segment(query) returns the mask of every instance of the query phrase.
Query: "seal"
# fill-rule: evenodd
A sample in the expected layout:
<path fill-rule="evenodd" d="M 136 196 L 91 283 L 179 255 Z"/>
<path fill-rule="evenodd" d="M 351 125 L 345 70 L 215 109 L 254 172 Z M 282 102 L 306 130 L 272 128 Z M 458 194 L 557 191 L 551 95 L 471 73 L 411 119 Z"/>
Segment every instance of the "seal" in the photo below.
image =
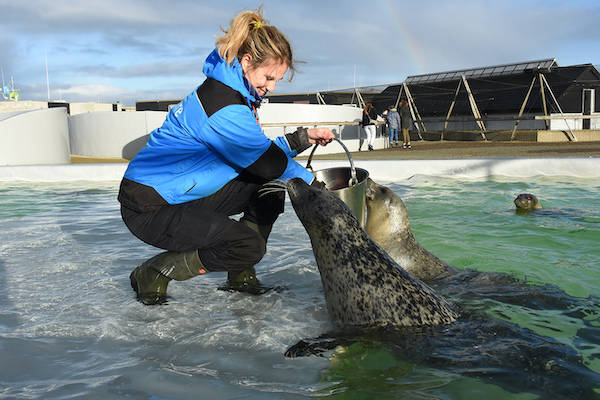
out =
<path fill-rule="evenodd" d="M 514 199 L 514 203 L 518 211 L 527 211 L 543 209 L 541 203 L 535 195 L 527 193 L 521 193 Z"/>
<path fill-rule="evenodd" d="M 470 301 L 474 298 L 494 299 L 500 302 L 535 308 L 566 308 L 577 301 L 557 287 L 550 285 L 530 285 L 509 274 L 496 272 L 483 272 L 472 269 L 459 270 L 443 261 L 420 245 L 410 230 L 410 223 L 407 210 L 401 198 L 388 187 L 378 184 L 369 178 L 366 184 L 367 221 L 365 229 L 371 238 L 378 244 L 403 268 L 413 276 L 434 286 L 437 292 L 453 298 L 468 296 Z M 438 290 L 443 287 L 443 291 Z"/>
<path fill-rule="evenodd" d="M 300 179 L 295 178 L 287 182 L 287 190 L 296 214 L 309 235 L 316 262 L 321 276 L 328 313 L 338 328 L 389 327 L 439 325 L 451 323 L 458 318 L 458 313 L 453 305 L 424 283 L 408 273 L 400 266 L 378 245 L 369 236 L 361 227 L 359 222 L 345 203 L 326 190 L 310 186 Z"/>
<path fill-rule="evenodd" d="M 468 298 L 473 294 L 471 290 L 459 292 L 463 282 L 452 275 L 435 281 L 437 292 L 405 271 L 361 228 L 358 220 L 344 203 L 325 189 L 309 186 L 300 179 L 294 179 L 287 182 L 287 190 L 296 214 L 308 233 L 321 277 L 329 314 L 337 326 L 336 332 L 302 340 L 286 350 L 285 357 L 320 355 L 343 346 L 333 357 L 342 357 L 354 348 L 366 345 L 366 354 L 372 354 L 371 344 L 381 345 L 385 355 L 435 368 L 439 367 L 460 375 L 476 377 L 515 392 L 525 391 L 542 394 L 543 398 L 599 398 L 593 391 L 600 383 L 600 375 L 586 368 L 580 355 L 569 346 L 509 322 L 493 318 L 477 309 L 469 310 L 469 300 L 462 309 L 460 318 L 454 306 L 443 298 L 444 288 L 439 284 L 451 283 L 450 293 Z"/>
<path fill-rule="evenodd" d="M 515 211 L 517 214 L 531 216 L 531 215 L 548 217 L 573 219 L 585 221 L 586 218 L 597 218 L 597 215 L 584 210 L 568 208 L 562 208 L 558 209 L 554 208 L 548 208 L 542 207 L 542 205 L 538 198 L 532 194 L 526 193 L 521 193 L 513 200 L 516 207 Z"/>
<path fill-rule="evenodd" d="M 368 235 L 378 244 L 404 269 L 413 276 L 426 282 L 437 278 L 444 277 L 456 272 L 455 268 L 443 261 L 420 245 L 410 230 L 410 222 L 408 212 L 401 198 L 389 188 L 376 183 L 368 177 L 366 188 L 367 221 L 365 229 Z"/>

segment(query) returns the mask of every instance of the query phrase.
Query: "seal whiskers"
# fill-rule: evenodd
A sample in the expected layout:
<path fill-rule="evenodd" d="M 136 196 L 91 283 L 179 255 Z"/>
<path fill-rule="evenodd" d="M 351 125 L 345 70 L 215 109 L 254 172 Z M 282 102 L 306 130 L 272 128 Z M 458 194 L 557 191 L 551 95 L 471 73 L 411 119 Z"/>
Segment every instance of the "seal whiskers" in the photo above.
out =
<path fill-rule="evenodd" d="M 287 190 L 286 183 L 282 181 L 276 180 L 265 183 L 258 191 L 258 196 L 261 197 L 273 193 L 281 192 L 285 192 Z"/>

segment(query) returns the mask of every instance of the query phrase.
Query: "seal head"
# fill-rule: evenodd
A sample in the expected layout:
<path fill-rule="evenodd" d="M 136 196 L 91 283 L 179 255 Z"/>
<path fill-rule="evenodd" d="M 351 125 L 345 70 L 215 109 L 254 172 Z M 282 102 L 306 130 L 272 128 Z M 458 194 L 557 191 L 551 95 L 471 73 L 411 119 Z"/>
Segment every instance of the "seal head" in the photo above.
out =
<path fill-rule="evenodd" d="M 514 203 L 518 210 L 524 210 L 528 211 L 533 210 L 537 210 L 542 208 L 541 202 L 537 198 L 535 195 L 527 193 L 521 193 L 514 199 Z"/>
<path fill-rule="evenodd" d="M 457 270 L 434 255 L 419 244 L 410 230 L 410 223 L 407 210 L 401 198 L 389 188 L 378 184 L 369 178 L 366 187 L 367 221 L 365 229 L 371 238 L 378 244 L 403 268 L 413 276 L 426 282 L 437 278 L 446 276 Z"/>

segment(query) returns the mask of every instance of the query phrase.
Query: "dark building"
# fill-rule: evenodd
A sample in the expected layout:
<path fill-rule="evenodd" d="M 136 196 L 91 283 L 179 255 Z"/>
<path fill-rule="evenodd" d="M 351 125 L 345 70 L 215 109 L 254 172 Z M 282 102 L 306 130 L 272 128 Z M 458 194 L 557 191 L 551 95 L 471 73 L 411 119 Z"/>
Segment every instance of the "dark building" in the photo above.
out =
<path fill-rule="evenodd" d="M 176 100 L 156 100 L 140 101 L 136 101 L 136 111 L 169 111 L 171 105 L 177 104 L 182 100 L 178 99 Z"/>
<path fill-rule="evenodd" d="M 534 117 L 560 113 L 576 113 L 586 115 L 600 112 L 600 72 L 591 64 L 586 64 L 563 67 L 558 66 L 555 59 L 546 59 L 526 62 L 421 75 L 410 76 L 402 83 L 374 87 L 293 95 L 272 95 L 268 97 L 270 102 L 293 102 L 297 100 L 307 100 L 311 103 L 319 103 L 319 95 L 325 104 L 362 104 L 355 92 L 361 93 L 363 102 L 372 101 L 379 113 L 391 105 L 396 105 L 399 99 L 407 100 L 411 106 L 417 129 L 421 132 L 470 131 L 490 132 L 514 130 L 515 126 L 522 130 L 539 130 L 548 129 L 548 120 L 538 119 Z M 592 129 L 594 120 L 582 119 L 580 129 Z"/>
<path fill-rule="evenodd" d="M 269 103 L 288 103 L 311 104 L 327 104 L 334 105 L 351 104 L 360 105 L 359 95 L 366 102 L 379 102 L 382 98 L 382 90 L 388 86 L 376 86 L 374 87 L 364 87 L 353 89 L 347 89 L 309 93 L 283 94 L 270 94 L 265 97 Z"/>
<path fill-rule="evenodd" d="M 487 129 L 510 129 L 520 115 L 528 129 L 546 129 L 545 120 L 532 120 L 533 117 L 555 113 L 577 113 L 590 114 L 600 111 L 600 79 L 600 74 L 593 65 L 588 64 L 564 67 L 558 67 L 554 59 L 523 63 L 408 77 L 405 82 L 411 97 L 419 112 L 424 123 L 428 121 L 445 124 L 447 119 L 464 122 L 470 118 L 472 126 L 476 116 L 482 120 Z M 401 92 L 402 87 L 397 86 L 385 88 L 396 95 Z M 404 100 L 409 97 L 405 89 L 401 96 Z M 589 129 L 590 119 L 586 120 Z M 473 125 L 472 129 L 480 129 Z"/>

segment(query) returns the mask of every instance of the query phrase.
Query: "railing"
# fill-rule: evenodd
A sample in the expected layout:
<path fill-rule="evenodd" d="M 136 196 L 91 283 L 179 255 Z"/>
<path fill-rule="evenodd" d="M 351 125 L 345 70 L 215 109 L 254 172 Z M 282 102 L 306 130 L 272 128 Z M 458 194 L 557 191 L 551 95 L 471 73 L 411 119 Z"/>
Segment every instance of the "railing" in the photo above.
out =
<path fill-rule="evenodd" d="M 321 126 L 337 126 L 337 134 L 334 130 L 334 132 L 339 139 L 343 139 L 342 136 L 342 126 L 357 126 L 357 134 L 356 138 L 360 138 L 361 121 L 344 121 L 322 122 L 316 122 L 298 122 L 276 123 L 261 123 L 261 127 L 265 128 L 276 127 L 283 127 L 283 134 L 286 134 L 286 128 L 291 127 L 295 129 L 299 127 L 311 127 L 315 128 Z M 382 121 L 376 121 L 376 125 L 383 125 L 386 124 Z"/>
<path fill-rule="evenodd" d="M 566 114 L 561 111 L 561 115 L 554 115 L 550 116 L 546 115 L 531 115 L 527 116 L 523 115 L 519 116 L 490 116 L 478 118 L 468 117 L 440 118 L 434 118 L 418 119 L 414 122 L 418 130 L 417 122 L 424 126 L 424 122 L 444 122 L 447 124 L 451 122 L 503 121 L 516 121 L 515 125 L 512 130 L 511 140 L 514 140 L 519 122 L 525 120 L 542 120 L 546 121 L 551 120 L 563 120 L 567 126 L 567 131 L 563 130 L 569 141 L 577 141 L 577 140 L 569 124 L 568 120 L 585 120 L 600 119 L 600 114 L 582 115 L 584 114 Z M 443 141 L 443 135 L 447 130 L 444 126 L 444 129 L 440 131 L 429 131 L 432 132 L 441 132 Z M 485 132 L 495 132 L 492 130 L 486 129 Z M 504 131 L 507 129 L 497 129 L 496 131 Z"/>
<path fill-rule="evenodd" d="M 600 118 L 600 114 L 587 115 L 573 114 L 569 114 L 565 113 L 563 117 L 563 115 L 543 116 L 540 115 L 535 117 L 536 120 L 544 120 L 565 119 L 596 119 Z"/>

